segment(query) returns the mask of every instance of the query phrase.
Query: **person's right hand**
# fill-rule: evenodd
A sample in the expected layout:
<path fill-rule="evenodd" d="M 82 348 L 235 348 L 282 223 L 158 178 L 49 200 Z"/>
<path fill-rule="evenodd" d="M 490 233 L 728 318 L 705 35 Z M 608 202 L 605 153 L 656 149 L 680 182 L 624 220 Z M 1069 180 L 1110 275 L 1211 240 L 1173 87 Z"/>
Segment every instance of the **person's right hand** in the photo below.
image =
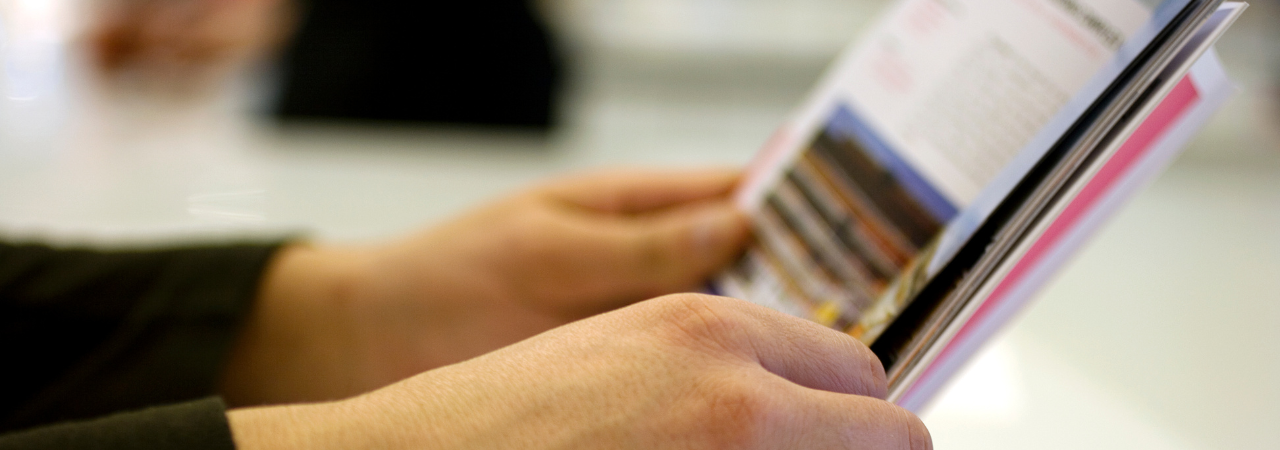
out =
<path fill-rule="evenodd" d="M 686 294 L 652 300 L 556 329 L 470 361 L 430 371 L 366 395 L 332 403 L 235 410 L 227 413 L 238 448 L 245 450 L 264 448 L 369 448 L 392 449 L 443 448 L 521 448 L 530 449 L 615 448 L 680 449 L 698 448 L 931 449 L 931 438 L 919 418 L 882 399 L 887 391 L 883 368 L 876 357 L 855 339 L 818 325 L 737 300 Z"/>

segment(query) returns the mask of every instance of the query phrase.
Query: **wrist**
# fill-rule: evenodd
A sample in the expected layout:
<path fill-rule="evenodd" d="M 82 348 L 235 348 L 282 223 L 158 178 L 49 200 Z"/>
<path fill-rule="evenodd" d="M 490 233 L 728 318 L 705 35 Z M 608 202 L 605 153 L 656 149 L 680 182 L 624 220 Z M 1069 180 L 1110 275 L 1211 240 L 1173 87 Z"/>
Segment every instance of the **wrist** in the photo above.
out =
<path fill-rule="evenodd" d="M 413 396 L 415 390 L 391 390 L 382 390 L 340 401 L 237 409 L 229 410 L 226 415 L 237 450 L 319 450 L 380 449 L 385 450 L 460 447 L 440 436 L 438 427 L 440 418 L 449 416 L 427 414 L 424 408 L 434 403 L 429 400 L 420 401 L 406 400 L 405 396 Z M 455 408 L 452 412 L 458 413 L 462 408 Z"/>
<path fill-rule="evenodd" d="M 266 269 L 256 301 L 230 354 L 221 380 L 220 391 L 231 405 L 279 404 L 288 402 L 333 400 L 360 393 L 343 388 L 359 384 L 349 368 L 357 354 L 352 345 L 355 336 L 347 314 L 354 303 L 363 275 L 364 253 L 358 250 L 319 248 L 303 244 L 296 244 L 281 248 Z"/>
<path fill-rule="evenodd" d="M 364 448 L 382 448 L 373 439 L 378 435 L 370 426 L 375 424 L 362 424 L 360 415 L 346 413 L 350 406 L 345 402 L 308 404 L 238 409 L 227 411 L 227 418 L 237 450 L 257 450 L 261 449 L 284 450 L 314 450 Z"/>

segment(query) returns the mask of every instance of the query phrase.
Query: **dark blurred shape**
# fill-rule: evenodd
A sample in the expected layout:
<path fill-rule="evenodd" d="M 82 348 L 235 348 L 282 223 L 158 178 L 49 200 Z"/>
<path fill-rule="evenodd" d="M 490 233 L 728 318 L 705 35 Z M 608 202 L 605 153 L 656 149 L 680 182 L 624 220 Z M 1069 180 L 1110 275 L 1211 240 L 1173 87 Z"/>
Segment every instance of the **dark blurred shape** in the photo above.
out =
<path fill-rule="evenodd" d="M 561 79 L 561 61 L 548 32 L 529 4 L 522 0 L 492 0 L 449 2 L 428 2 L 404 0 L 312 0 L 304 6 L 301 27 L 283 60 L 284 81 L 276 112 L 281 119 L 347 119 L 550 128 L 553 124 L 557 92 Z"/>
<path fill-rule="evenodd" d="M 146 251 L 105 251 L 0 243 L 0 351 L 7 369 L 0 376 L 0 434 L 30 427 L 102 416 L 110 413 L 215 396 L 218 377 L 258 291 L 263 271 L 278 248 L 276 244 L 182 248 Z M 92 448 L 114 448 L 100 444 Z"/>

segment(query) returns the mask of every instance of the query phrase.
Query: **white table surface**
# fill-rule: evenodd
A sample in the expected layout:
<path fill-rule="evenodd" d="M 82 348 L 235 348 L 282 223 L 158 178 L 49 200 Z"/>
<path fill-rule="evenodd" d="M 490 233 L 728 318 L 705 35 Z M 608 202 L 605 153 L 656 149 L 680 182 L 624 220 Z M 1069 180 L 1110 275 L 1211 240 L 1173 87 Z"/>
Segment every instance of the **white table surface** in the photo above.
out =
<path fill-rule="evenodd" d="M 46 39 L 54 59 L 33 66 L 62 77 L 34 87 L 35 99 L 14 100 L 14 74 L 5 80 L 8 98 L 0 96 L 0 236 L 63 242 L 133 245 L 194 239 L 221 240 L 304 231 L 322 240 L 373 240 L 427 225 L 534 181 L 565 172 L 603 166 L 633 165 L 682 166 L 744 163 L 803 94 L 832 50 L 830 34 L 795 26 L 761 37 L 739 27 L 707 39 L 680 35 L 679 20 L 665 39 L 647 38 L 643 22 L 592 43 L 592 27 L 578 24 L 581 58 L 566 114 L 566 127 L 549 138 L 454 129 L 398 129 L 328 125 L 279 130 L 239 111 L 253 92 L 238 84 L 206 100 L 183 103 L 107 96 L 87 82 L 74 57 L 65 51 L 65 33 Z M 939 448 L 1025 449 L 1030 448 L 1276 448 L 1280 435 L 1280 267 L 1280 116 L 1275 114 L 1275 80 L 1280 80 L 1273 33 L 1276 4 L 1261 3 L 1222 44 L 1223 58 L 1244 89 L 1168 172 L 1124 209 L 1006 333 L 999 337 L 924 416 Z M 598 8 L 589 19 L 608 23 L 623 12 Z M 804 3 L 822 17 L 819 0 Z M 601 2 L 565 2 L 580 9 Z M 755 54 L 762 42 L 783 42 Z M 727 9 L 723 2 L 690 2 Z"/>

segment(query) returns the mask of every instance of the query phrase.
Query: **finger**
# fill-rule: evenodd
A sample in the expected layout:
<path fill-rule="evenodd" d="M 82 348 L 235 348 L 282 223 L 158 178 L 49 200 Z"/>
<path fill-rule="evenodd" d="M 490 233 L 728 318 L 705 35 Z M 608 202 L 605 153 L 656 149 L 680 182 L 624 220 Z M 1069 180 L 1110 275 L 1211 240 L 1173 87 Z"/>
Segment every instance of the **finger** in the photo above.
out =
<path fill-rule="evenodd" d="M 731 263 L 749 239 L 749 225 L 745 216 L 726 200 L 671 211 L 653 216 L 608 221 L 607 229 L 610 250 L 605 254 L 615 262 L 601 267 L 613 267 L 610 277 L 628 285 L 633 294 L 645 297 L 668 294 L 697 287 L 717 271 Z"/>
<path fill-rule="evenodd" d="M 692 338 L 687 343 L 704 342 L 710 344 L 705 350 L 741 360 L 746 364 L 755 365 L 787 381 L 786 385 L 843 394 L 881 398 L 886 396 L 886 384 L 884 371 L 878 359 L 867 347 L 851 337 L 814 323 L 740 300 L 693 294 L 678 294 L 657 299 L 641 305 L 658 313 L 657 318 L 681 331 L 677 336 L 686 335 Z"/>
<path fill-rule="evenodd" d="M 689 171 L 630 170 L 601 172 L 560 181 L 544 187 L 545 192 L 555 198 L 578 206 L 601 211 L 621 213 L 640 213 L 698 201 L 722 197 L 729 194 L 738 181 L 741 172 L 735 169 L 707 169 Z"/>
<path fill-rule="evenodd" d="M 742 312 L 752 318 L 757 332 L 749 335 L 752 351 L 763 368 L 791 382 L 810 389 L 882 399 L 887 396 L 887 379 L 881 362 L 869 348 L 854 338 L 811 321 L 798 318 L 741 300 Z"/>
<path fill-rule="evenodd" d="M 803 397 L 806 401 L 791 402 L 790 421 L 777 429 L 772 437 L 780 444 L 786 443 L 788 448 L 824 448 L 894 450 L 932 450 L 931 435 L 922 421 L 912 413 L 887 401 L 866 397 L 810 390 L 806 392 L 796 392 L 795 397 Z"/>

